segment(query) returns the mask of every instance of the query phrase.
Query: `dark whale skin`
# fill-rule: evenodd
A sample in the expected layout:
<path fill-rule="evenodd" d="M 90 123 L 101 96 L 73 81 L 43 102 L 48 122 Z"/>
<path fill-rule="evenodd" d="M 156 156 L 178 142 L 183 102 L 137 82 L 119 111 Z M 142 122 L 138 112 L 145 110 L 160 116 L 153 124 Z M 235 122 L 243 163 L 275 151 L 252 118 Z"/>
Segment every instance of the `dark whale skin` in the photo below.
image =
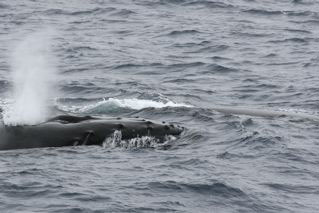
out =
<path fill-rule="evenodd" d="M 102 145 L 106 137 L 111 137 L 115 130 L 121 130 L 123 140 L 128 139 L 145 136 L 151 136 L 156 138 L 162 140 L 168 135 L 179 136 L 184 129 L 184 128 L 177 125 L 162 123 L 158 123 L 153 121 L 140 118 L 102 118 L 87 116 L 82 117 L 76 116 L 63 115 L 52 118 L 43 123 L 35 125 L 8 126 L 2 125 L 0 128 L 0 150 L 35 148 L 48 147 L 56 147 L 80 145 Z"/>

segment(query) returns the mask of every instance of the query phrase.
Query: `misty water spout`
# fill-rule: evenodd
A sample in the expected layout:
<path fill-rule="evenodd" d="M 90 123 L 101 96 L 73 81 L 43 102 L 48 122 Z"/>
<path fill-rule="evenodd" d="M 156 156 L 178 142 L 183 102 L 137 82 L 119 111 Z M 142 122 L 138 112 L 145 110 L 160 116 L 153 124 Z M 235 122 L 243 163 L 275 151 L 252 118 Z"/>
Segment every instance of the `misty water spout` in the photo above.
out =
<path fill-rule="evenodd" d="M 53 34 L 52 30 L 42 30 L 44 31 L 37 32 L 30 35 L 20 41 L 12 53 L 10 62 L 13 85 L 13 103 L 5 110 L 4 119 L 5 124 L 10 125 L 35 124 L 44 121 L 48 115 L 48 110 L 49 98 L 54 90 L 53 80 L 55 79 L 55 61 L 51 49 L 51 42 Z"/>

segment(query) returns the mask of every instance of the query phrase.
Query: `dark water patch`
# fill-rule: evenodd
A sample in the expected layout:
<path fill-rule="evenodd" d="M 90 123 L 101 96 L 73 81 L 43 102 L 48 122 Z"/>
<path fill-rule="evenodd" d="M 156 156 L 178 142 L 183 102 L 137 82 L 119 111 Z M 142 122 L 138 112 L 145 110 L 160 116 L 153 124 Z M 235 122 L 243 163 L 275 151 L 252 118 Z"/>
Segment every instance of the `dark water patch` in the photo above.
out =
<path fill-rule="evenodd" d="M 128 9 L 121 9 L 121 10 L 111 13 L 112 17 L 113 16 L 128 17 L 135 14 L 137 13 L 133 11 Z"/>
<path fill-rule="evenodd" d="M 312 185 L 314 186 L 295 184 L 289 184 L 271 183 L 265 183 L 261 185 L 264 185 L 276 191 L 280 191 L 285 192 L 299 194 L 319 194 L 318 185 Z"/>
<path fill-rule="evenodd" d="M 307 30 L 297 29 L 290 29 L 288 28 L 284 30 L 286 30 L 286 31 L 294 33 L 310 34 L 311 34 L 313 33 Z"/>
<path fill-rule="evenodd" d="M 101 87 L 94 85 L 79 85 L 72 84 L 68 85 L 63 85 L 59 87 L 59 90 L 64 92 L 67 93 L 89 93 L 93 92 L 97 93 L 98 92 L 107 91 L 107 89 L 103 87 Z"/>
<path fill-rule="evenodd" d="M 162 83 L 172 83 L 181 84 L 185 84 L 195 82 L 195 80 L 193 79 L 179 78 L 175 79 L 162 81 L 164 82 Z"/>
<path fill-rule="evenodd" d="M 137 69 L 145 67 L 160 67 L 165 66 L 161 63 L 155 63 L 145 64 L 129 63 L 124 63 L 122 64 L 113 66 L 112 68 L 115 69 Z"/>
<path fill-rule="evenodd" d="M 113 33 L 121 35 L 128 35 L 132 34 L 132 31 L 130 30 L 116 30 L 118 31 L 113 31 Z"/>
<path fill-rule="evenodd" d="M 266 58 L 273 58 L 279 56 L 275 53 L 270 53 L 264 56 Z"/>
<path fill-rule="evenodd" d="M 0 93 L 7 92 L 11 87 L 12 89 L 12 85 L 11 82 L 10 82 L 6 80 L 0 80 Z"/>
<path fill-rule="evenodd" d="M 96 51 L 99 49 L 89 46 L 73 46 L 75 47 L 70 47 L 66 49 L 66 52 L 69 53 L 76 53 L 83 52 L 92 51 Z"/>
<path fill-rule="evenodd" d="M 181 43 L 177 43 L 173 44 L 173 47 L 184 48 L 184 47 L 188 47 L 203 46 L 207 45 L 211 42 L 207 41 L 202 41 L 200 42 L 191 42 Z"/>
<path fill-rule="evenodd" d="M 121 69 L 132 68 L 136 68 L 143 67 L 143 65 L 141 64 L 125 63 L 127 64 L 123 64 L 115 66 L 114 69 Z"/>
<path fill-rule="evenodd" d="M 192 91 L 195 91 L 197 93 L 204 93 L 210 95 L 217 93 L 217 92 L 210 89 L 203 89 L 197 88 Z"/>
<path fill-rule="evenodd" d="M 311 1 L 303 0 L 292 0 L 292 3 L 298 5 L 298 4 L 303 5 L 312 5 L 316 2 L 314 1 L 313 1 L 309 0 Z"/>
<path fill-rule="evenodd" d="M 42 12 L 46 15 L 59 15 L 76 16 L 81 16 L 92 15 L 108 13 L 112 11 L 116 10 L 116 8 L 110 7 L 106 8 L 94 8 L 89 10 L 75 11 L 70 11 L 63 9 L 49 9 Z"/>
<path fill-rule="evenodd" d="M 101 98 L 94 98 L 78 97 L 74 98 L 70 97 L 65 97 L 67 98 L 61 98 L 57 99 L 57 102 L 62 103 L 83 103 L 94 102 L 101 101 Z"/>
<path fill-rule="evenodd" d="M 317 14 L 317 13 L 310 11 L 284 11 L 284 14 L 288 16 L 297 16 L 295 17 L 302 16 L 307 16 L 305 17 L 309 16 L 311 17 L 312 16 L 316 16 Z"/>
<path fill-rule="evenodd" d="M 198 99 L 196 100 L 200 101 L 203 99 L 201 97 L 197 95 L 187 94 L 181 94 L 181 97 L 184 97 L 190 99 Z"/>
<path fill-rule="evenodd" d="M 252 118 L 247 118 L 249 119 L 243 119 L 245 120 L 241 121 L 241 123 L 244 127 L 253 126 L 254 124 L 254 122 Z"/>
<path fill-rule="evenodd" d="M 58 212 L 56 213 L 60 212 L 75 213 L 83 213 L 88 212 L 101 213 L 104 211 L 102 210 L 92 210 L 92 208 L 78 207 L 74 207 L 66 206 L 61 208 L 57 207 L 58 208 L 54 208 L 50 211 L 54 212 Z"/>
<path fill-rule="evenodd" d="M 271 83 L 267 84 L 265 84 L 261 83 L 263 84 L 259 84 L 255 87 L 263 89 L 275 89 L 282 88 L 278 85 L 272 84 Z"/>
<path fill-rule="evenodd" d="M 258 15 L 274 16 L 283 15 L 283 11 L 268 10 L 258 9 L 245 9 L 247 10 L 242 10 L 242 12 L 247 13 Z"/>
<path fill-rule="evenodd" d="M 137 212 L 135 213 L 144 212 L 179 212 L 179 210 L 178 209 L 170 208 L 158 207 L 157 209 L 156 207 L 152 208 L 148 207 L 135 207 L 133 208 L 128 208 L 124 210 L 121 211 L 126 212 Z"/>
<path fill-rule="evenodd" d="M 4 193 L 8 194 L 8 196 L 13 197 L 18 197 L 22 198 L 31 197 L 36 197 L 47 196 L 50 194 L 55 193 L 62 189 L 63 187 L 59 185 L 51 184 L 42 184 L 44 183 L 34 181 L 34 182 L 28 180 L 24 180 L 24 181 L 20 183 L 16 183 L 6 182 L 6 184 L 0 185 L 1 192 Z M 24 178 L 26 178 L 25 175 Z"/>
<path fill-rule="evenodd" d="M 202 53 L 200 54 L 207 53 L 212 53 L 219 52 L 229 49 L 229 46 L 227 45 L 213 45 L 215 46 L 210 46 L 201 48 L 196 50 L 186 52 L 189 53 Z"/>
<path fill-rule="evenodd" d="M 134 22 L 127 19 L 123 19 L 111 18 L 101 18 L 100 21 L 102 23 L 104 22 L 112 24 L 117 24 L 115 23 L 122 24 L 126 24 Z"/>
<path fill-rule="evenodd" d="M 262 136 L 261 133 L 258 133 L 254 132 L 253 134 L 247 135 L 242 136 L 242 138 L 240 138 L 238 143 L 235 146 L 235 144 L 230 147 L 232 150 L 242 148 L 247 148 L 252 150 L 261 151 L 261 152 L 265 151 L 269 152 L 272 148 L 276 147 L 280 147 L 281 141 L 283 141 L 283 138 L 279 136 Z M 254 153 L 258 154 L 255 152 L 254 152 Z"/>
<path fill-rule="evenodd" d="M 9 5 L 2 3 L 0 3 L 0 9 L 6 9 L 10 8 Z"/>
<path fill-rule="evenodd" d="M 245 32 L 234 32 L 231 34 L 236 35 L 247 38 L 253 37 L 254 38 L 259 38 L 270 37 L 274 35 L 273 33 L 261 33 Z"/>
<path fill-rule="evenodd" d="M 234 68 L 228 67 L 221 65 L 215 64 L 211 64 L 207 66 L 208 70 L 208 71 L 204 73 L 211 73 L 209 72 L 216 73 L 223 73 L 238 72 L 238 70 Z"/>
<path fill-rule="evenodd" d="M 174 30 L 165 35 L 168 36 L 175 37 L 187 35 L 193 35 L 202 33 L 196 30 Z"/>
<path fill-rule="evenodd" d="M 269 63 L 266 65 L 275 66 L 282 66 L 293 65 L 300 64 L 300 62 L 298 61 L 295 61 L 291 62 L 279 62 Z"/>
<path fill-rule="evenodd" d="M 206 8 L 228 8 L 226 9 L 234 7 L 233 5 L 222 2 L 212 1 L 189 1 L 191 2 L 187 2 L 182 5 L 189 6 L 200 6 Z"/>
<path fill-rule="evenodd" d="M 297 163 L 312 164 L 314 165 L 319 163 L 319 162 L 318 158 L 316 161 L 317 156 L 313 153 L 308 150 L 300 150 L 289 148 L 284 149 L 286 150 L 279 150 L 273 153 L 274 156 L 278 156 L 279 159 L 283 159 L 296 162 Z M 303 157 L 307 154 L 308 158 Z"/>
<path fill-rule="evenodd" d="M 319 20 L 317 19 L 309 19 L 307 20 L 290 20 L 290 22 L 300 24 L 306 24 L 317 25 L 319 22 Z"/>
<path fill-rule="evenodd" d="M 177 165 L 184 166 L 182 167 L 187 167 L 187 166 L 192 169 L 193 166 L 199 167 L 201 166 L 206 167 L 203 165 L 207 164 L 206 165 L 210 164 L 210 162 L 206 160 L 194 159 L 193 157 L 192 159 L 177 161 L 169 165 L 169 166 L 173 166 L 173 167 Z"/>
<path fill-rule="evenodd" d="M 209 57 L 213 60 L 220 61 L 231 61 L 231 59 L 226 57 L 218 56 Z"/>
<path fill-rule="evenodd" d="M 226 152 L 219 153 L 216 157 L 220 159 L 228 160 L 239 159 L 248 159 L 255 160 L 256 158 L 257 157 L 253 154 L 247 153 L 233 153 L 229 151 L 224 151 Z"/>
<path fill-rule="evenodd" d="M 271 40 L 267 42 L 272 43 L 287 43 L 291 42 L 296 43 L 308 43 L 310 39 L 311 38 L 303 38 L 293 37 L 295 38 L 290 38 L 279 40 Z"/>
<path fill-rule="evenodd" d="M 17 173 L 17 175 L 25 176 L 34 175 L 38 175 L 45 174 L 45 171 L 41 169 L 37 168 L 27 168 L 29 169 L 24 169 L 20 171 L 15 172 Z"/>
<path fill-rule="evenodd" d="M 246 10 L 241 10 L 244 12 L 253 14 L 257 15 L 274 16 L 282 15 L 293 16 L 312 16 L 316 13 L 314 13 L 310 11 L 290 11 L 280 10 L 282 11 L 275 10 L 257 9 L 248 9 Z"/>
<path fill-rule="evenodd" d="M 97 14 L 102 14 L 110 12 L 114 10 L 116 8 L 96 8 L 94 9 L 81 11 L 77 11 L 71 12 L 67 15 L 78 16 L 84 15 Z"/>
<path fill-rule="evenodd" d="M 290 16 L 294 16 L 298 17 L 299 16 L 312 16 L 316 15 L 316 13 L 309 11 L 292 11 L 280 10 L 282 11 L 276 10 L 258 9 L 245 9 L 241 12 L 248 13 L 257 15 L 274 16 L 283 15 Z"/>
<path fill-rule="evenodd" d="M 155 202 L 153 203 L 161 206 L 179 206 L 184 207 L 186 206 L 182 203 L 178 201 L 164 201 L 162 202 L 158 201 L 160 202 Z"/>
<path fill-rule="evenodd" d="M 178 138 L 178 140 L 175 145 L 177 146 L 173 147 L 172 146 L 172 150 L 174 148 L 178 148 L 188 146 L 193 146 L 197 144 L 199 144 L 203 142 L 207 142 L 207 137 L 203 131 L 204 130 L 191 130 L 185 129 L 185 130 L 182 134 L 180 138 Z"/>
<path fill-rule="evenodd" d="M 184 3 L 190 0 L 159 0 L 160 4 L 165 5 L 169 5 L 174 4 L 179 5 Z"/>
<path fill-rule="evenodd" d="M 196 62 L 182 63 L 178 63 L 167 65 L 168 70 L 169 69 L 178 70 L 188 69 L 186 68 L 192 68 L 201 67 L 207 65 L 203 62 L 199 62 L 200 61 Z"/>
<path fill-rule="evenodd" d="M 214 114 L 212 112 L 208 111 L 195 111 L 190 115 L 194 118 L 193 119 L 203 122 L 214 122 L 214 117 L 213 119 Z"/>
<path fill-rule="evenodd" d="M 89 194 L 87 195 L 83 195 L 77 198 L 76 200 L 80 201 L 81 202 L 91 202 L 95 203 L 96 201 L 101 202 L 109 202 L 113 199 L 111 197 L 98 195 L 93 195 Z"/>
<path fill-rule="evenodd" d="M 166 181 L 164 182 L 150 182 L 148 185 L 151 191 L 152 190 L 157 190 L 167 192 L 173 191 L 181 193 L 185 193 L 190 192 L 205 196 L 214 196 L 228 198 L 237 197 L 241 198 L 246 197 L 246 194 L 241 190 L 237 188 L 233 187 L 230 186 L 220 182 L 207 184 L 195 183 L 182 183 L 174 181 Z"/>

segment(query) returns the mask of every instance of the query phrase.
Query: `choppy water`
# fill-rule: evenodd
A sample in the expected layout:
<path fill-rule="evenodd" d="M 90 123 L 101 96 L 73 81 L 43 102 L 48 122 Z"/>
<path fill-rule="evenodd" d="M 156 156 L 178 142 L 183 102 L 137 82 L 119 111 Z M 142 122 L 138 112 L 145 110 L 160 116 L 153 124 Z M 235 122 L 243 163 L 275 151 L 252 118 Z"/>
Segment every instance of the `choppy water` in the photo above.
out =
<path fill-rule="evenodd" d="M 313 114 L 318 111 L 319 96 L 319 3 L 315 0 L 272 0 L 268 1 L 246 0 L 203 1 L 185 0 L 144 0 L 136 1 L 70 0 L 40 1 L 24 0 L 1 0 L 0 5 L 0 88 L 2 108 L 10 99 L 11 81 L 9 77 L 8 53 L 17 39 L 17 32 L 27 34 L 48 26 L 57 30 L 58 34 L 54 41 L 54 50 L 59 62 L 59 93 L 52 108 L 56 112 L 121 116 L 139 116 L 152 119 L 175 122 L 187 128 L 181 137 L 165 148 L 154 148 L 73 147 L 4 151 L 0 152 L 0 212 L 269 212 L 319 212 L 319 123 L 311 120 L 286 118 L 273 119 L 238 115 L 226 115 L 213 111 L 211 106 L 220 105 L 290 110 Z"/>

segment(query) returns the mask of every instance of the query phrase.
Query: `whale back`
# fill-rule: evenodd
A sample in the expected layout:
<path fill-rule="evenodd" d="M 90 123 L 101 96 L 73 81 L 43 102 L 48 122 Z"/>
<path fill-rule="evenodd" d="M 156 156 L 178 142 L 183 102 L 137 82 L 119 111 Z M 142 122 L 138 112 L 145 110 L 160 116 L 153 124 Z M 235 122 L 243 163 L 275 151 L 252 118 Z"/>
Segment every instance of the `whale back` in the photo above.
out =
<path fill-rule="evenodd" d="M 62 115 L 50 119 L 46 122 L 35 125 L 11 126 L 0 126 L 0 150 L 30 148 L 51 147 L 55 147 L 79 145 L 102 145 L 106 138 L 111 137 L 115 131 L 121 131 L 121 135 L 123 140 L 146 136 L 151 136 L 156 138 L 162 142 L 167 135 L 178 135 L 182 132 L 184 128 L 177 125 L 159 123 L 149 120 L 138 118 L 100 118 L 88 116 L 80 117 L 76 116 Z"/>

